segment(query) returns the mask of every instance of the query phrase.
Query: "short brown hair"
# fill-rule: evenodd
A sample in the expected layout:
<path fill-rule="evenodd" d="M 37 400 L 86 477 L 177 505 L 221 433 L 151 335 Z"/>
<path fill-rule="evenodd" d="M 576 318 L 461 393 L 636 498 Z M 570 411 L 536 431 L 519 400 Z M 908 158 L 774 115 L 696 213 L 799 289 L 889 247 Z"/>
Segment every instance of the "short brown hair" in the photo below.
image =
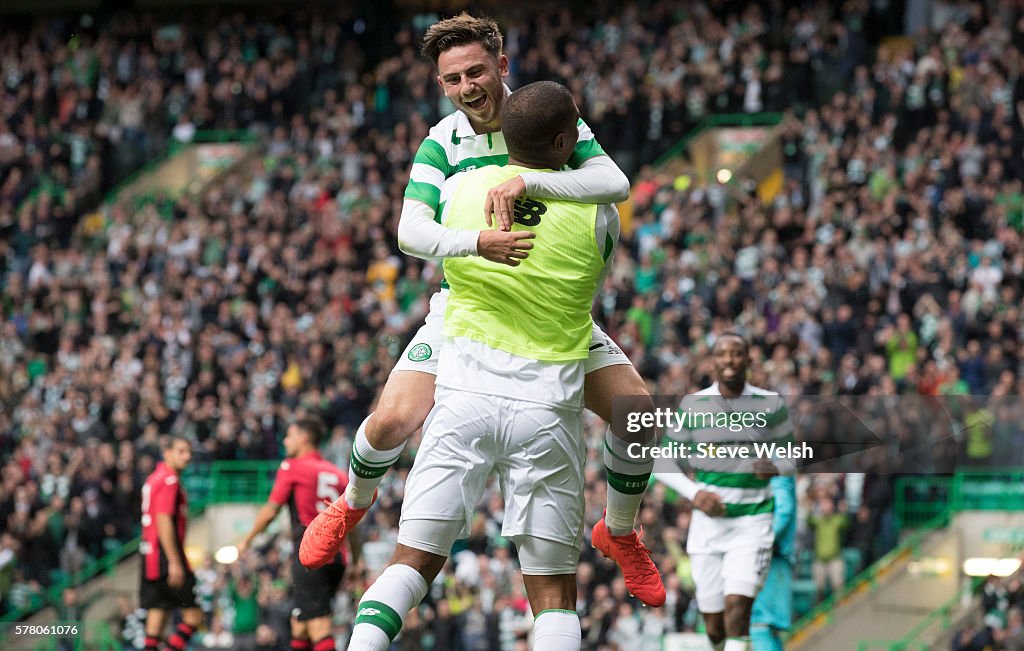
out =
<path fill-rule="evenodd" d="M 323 441 L 326 435 L 326 428 L 322 420 L 315 416 L 305 416 L 296 420 L 291 424 L 304 433 L 309 437 L 311 444 L 315 447 L 319 447 Z"/>
<path fill-rule="evenodd" d="M 464 11 L 457 16 L 439 21 L 427 29 L 423 39 L 421 54 L 436 65 L 440 54 L 454 47 L 475 43 L 479 43 L 491 54 L 496 57 L 501 55 L 503 44 L 503 37 L 496 21 L 486 16 L 475 17 Z"/>

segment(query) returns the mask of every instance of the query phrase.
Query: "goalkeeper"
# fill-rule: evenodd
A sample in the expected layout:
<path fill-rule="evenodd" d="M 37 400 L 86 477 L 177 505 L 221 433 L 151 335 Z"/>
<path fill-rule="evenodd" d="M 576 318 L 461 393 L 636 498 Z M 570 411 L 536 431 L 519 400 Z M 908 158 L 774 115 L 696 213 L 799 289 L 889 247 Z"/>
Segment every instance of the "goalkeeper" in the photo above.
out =
<path fill-rule="evenodd" d="M 789 630 L 792 619 L 792 583 L 796 525 L 796 499 L 795 476 L 776 476 L 770 482 L 775 504 L 774 509 L 773 528 L 774 536 L 773 555 L 766 580 L 753 605 L 750 628 L 752 651 L 780 651 L 784 649 L 779 632 Z"/>

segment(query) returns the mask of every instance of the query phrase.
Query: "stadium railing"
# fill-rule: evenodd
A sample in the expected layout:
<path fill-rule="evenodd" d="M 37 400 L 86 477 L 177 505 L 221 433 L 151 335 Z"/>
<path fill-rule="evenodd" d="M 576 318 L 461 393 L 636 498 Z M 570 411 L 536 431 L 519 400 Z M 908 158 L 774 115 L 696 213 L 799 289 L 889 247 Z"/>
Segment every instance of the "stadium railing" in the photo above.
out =
<path fill-rule="evenodd" d="M 201 514 L 209 504 L 236 502 L 260 502 L 266 500 L 272 487 L 274 475 L 279 465 L 279 461 L 225 461 L 202 464 L 193 464 L 182 478 L 189 498 L 190 510 L 193 516 Z M 79 571 L 58 581 L 40 594 L 33 595 L 25 607 L 9 610 L 0 616 L 0 623 L 21 621 L 47 607 L 59 605 L 65 589 L 80 585 L 99 576 L 113 574 L 120 562 L 135 553 L 139 549 L 140 538 L 135 538 L 109 551 L 103 556 L 88 563 Z"/>
<path fill-rule="evenodd" d="M 974 510 L 1021 510 L 1024 506 L 1024 473 L 1018 468 L 989 468 L 965 467 L 952 476 L 911 476 L 898 478 L 895 483 L 893 508 L 899 530 L 912 529 L 926 523 L 947 508 L 955 511 Z"/>
<path fill-rule="evenodd" d="M 952 510 L 947 508 L 921 527 L 896 547 L 880 559 L 854 577 L 843 589 L 827 597 L 793 624 L 789 640 L 795 640 L 807 634 L 809 630 L 833 622 L 835 608 L 853 595 L 873 591 L 881 579 L 887 575 L 894 563 L 907 556 L 916 557 L 921 554 L 921 545 L 930 532 L 948 525 Z"/>
<path fill-rule="evenodd" d="M 197 468 L 195 474 L 187 474 L 184 481 L 191 501 L 195 503 L 194 510 L 203 510 L 210 504 L 241 502 L 263 502 L 269 496 L 280 461 L 270 460 L 258 460 L 256 461 L 223 461 L 210 463 L 207 469 Z M 192 497 L 194 489 L 197 497 Z"/>
<path fill-rule="evenodd" d="M 15 622 L 33 614 L 46 607 L 59 604 L 65 589 L 76 586 L 104 574 L 109 575 L 114 573 L 117 566 L 120 562 L 137 551 L 140 543 L 140 538 L 135 538 L 87 564 L 79 571 L 57 582 L 41 594 L 33 596 L 30 604 L 23 608 L 9 611 L 0 618 L 0 622 Z"/>
<path fill-rule="evenodd" d="M 705 131 L 712 128 L 731 127 L 775 126 L 783 120 L 783 113 L 733 113 L 729 114 L 715 114 L 707 116 L 664 153 L 655 160 L 651 167 L 657 169 L 672 159 L 680 156 L 695 139 Z"/>
<path fill-rule="evenodd" d="M 939 624 L 938 634 L 945 634 L 953 626 L 953 612 L 962 601 L 966 595 L 973 594 L 984 582 L 984 577 L 974 577 L 945 603 L 934 610 L 900 640 L 887 640 L 867 639 L 858 641 L 857 651 L 876 651 L 880 649 L 887 651 L 926 651 L 932 647 L 932 643 L 917 639 L 936 624 Z"/>
<path fill-rule="evenodd" d="M 945 499 L 912 507 L 906 501 L 908 493 L 898 491 L 894 503 L 894 510 L 902 506 L 904 517 L 920 518 L 921 514 L 936 511 L 934 516 L 922 524 L 898 546 L 855 577 L 843 590 L 827 598 L 793 624 L 790 639 L 800 638 L 813 626 L 832 621 L 834 608 L 853 594 L 873 590 L 879 579 L 887 573 L 891 565 L 908 553 L 918 556 L 923 539 L 934 530 L 947 526 L 955 512 L 973 510 L 998 510 L 1019 511 L 1024 509 L 1024 472 L 1017 468 L 968 468 L 960 470 L 951 477 L 916 477 L 899 479 L 895 485 L 909 491 L 917 490 L 942 494 L 945 487 Z M 921 647 L 911 637 L 902 640 L 890 641 L 867 640 L 873 643 L 892 643 L 891 651 L 910 651 Z M 955 602 L 951 599 L 949 604 L 945 604 L 928 617 L 947 618 Z M 935 621 L 927 618 L 912 632 L 917 636 Z M 894 645 L 905 644 L 902 648 Z"/>
<path fill-rule="evenodd" d="M 950 507 L 952 500 L 953 478 L 948 476 L 909 476 L 897 479 L 894 486 L 894 498 L 893 507 L 897 530 L 912 529 L 925 524 Z"/>

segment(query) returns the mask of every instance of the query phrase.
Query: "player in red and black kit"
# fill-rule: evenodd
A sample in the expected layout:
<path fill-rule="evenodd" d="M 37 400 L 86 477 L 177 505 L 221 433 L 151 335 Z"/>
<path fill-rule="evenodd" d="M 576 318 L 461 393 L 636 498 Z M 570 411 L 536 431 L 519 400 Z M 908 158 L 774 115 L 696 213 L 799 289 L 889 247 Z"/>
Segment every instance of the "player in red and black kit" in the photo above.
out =
<path fill-rule="evenodd" d="M 139 548 L 143 558 L 143 567 L 141 572 L 140 607 L 147 610 L 145 629 L 145 651 L 157 651 L 169 611 L 181 608 L 182 620 L 165 642 L 165 648 L 175 651 L 183 651 L 203 618 L 194 593 L 195 578 L 184 552 L 187 510 L 187 502 L 179 477 L 191 460 L 192 446 L 188 439 L 178 436 L 170 436 L 165 442 L 163 448 L 163 460 L 148 478 L 142 489 L 142 541 Z"/>
<path fill-rule="evenodd" d="M 292 571 L 292 595 L 295 605 L 292 615 L 292 649 L 296 651 L 326 651 L 335 649 L 334 639 L 331 635 L 331 602 L 341 583 L 348 559 L 345 549 L 339 553 L 335 561 L 315 570 L 306 569 L 298 560 L 299 545 L 306 527 L 326 505 L 345 492 L 348 477 L 333 464 L 322 458 L 317 450 L 325 435 L 325 426 L 316 418 L 300 418 L 288 428 L 284 441 L 287 459 L 281 463 L 269 500 L 258 513 L 252 529 L 239 545 L 239 554 L 243 553 L 250 547 L 252 540 L 270 524 L 284 505 L 289 507 L 294 548 Z"/>

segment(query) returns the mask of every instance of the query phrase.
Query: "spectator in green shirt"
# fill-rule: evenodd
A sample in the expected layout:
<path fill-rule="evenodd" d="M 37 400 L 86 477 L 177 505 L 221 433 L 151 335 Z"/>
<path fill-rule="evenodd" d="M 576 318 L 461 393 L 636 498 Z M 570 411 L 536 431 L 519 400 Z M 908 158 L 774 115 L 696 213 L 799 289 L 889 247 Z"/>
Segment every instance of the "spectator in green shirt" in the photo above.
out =
<path fill-rule="evenodd" d="M 897 381 L 902 380 L 906 375 L 909 368 L 914 363 L 918 346 L 918 337 L 911 327 L 910 317 L 902 312 L 898 317 L 896 330 L 885 343 L 891 377 Z"/>
<path fill-rule="evenodd" d="M 250 648 L 254 645 L 256 629 L 259 625 L 260 613 L 257 590 L 255 585 L 249 576 L 244 575 L 232 580 L 230 588 L 230 596 L 234 606 L 235 613 L 233 631 L 237 648 Z"/>
<path fill-rule="evenodd" d="M 814 546 L 815 556 L 812 567 L 813 576 L 816 586 L 817 598 L 819 602 L 824 596 L 826 580 L 827 578 L 832 592 L 837 593 L 845 583 L 845 564 L 842 554 L 842 536 L 849 523 L 846 512 L 837 512 L 831 498 L 826 497 L 819 501 L 818 512 L 809 516 L 807 521 L 814 531 Z"/>

